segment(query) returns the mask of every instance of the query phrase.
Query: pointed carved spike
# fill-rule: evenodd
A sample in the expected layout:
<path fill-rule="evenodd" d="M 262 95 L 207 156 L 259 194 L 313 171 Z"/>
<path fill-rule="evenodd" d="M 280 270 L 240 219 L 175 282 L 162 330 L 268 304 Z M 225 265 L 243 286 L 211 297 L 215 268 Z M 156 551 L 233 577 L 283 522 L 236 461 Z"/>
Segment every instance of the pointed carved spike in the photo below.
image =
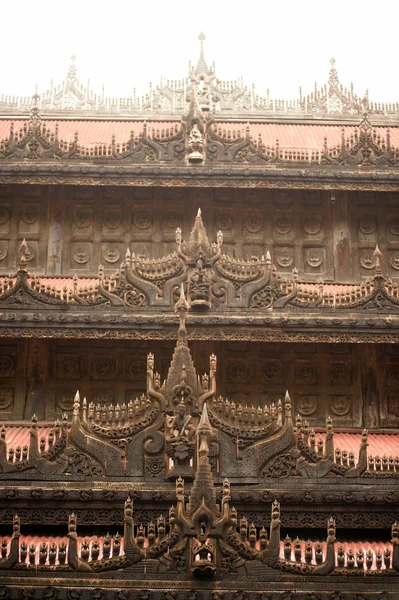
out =
<path fill-rule="evenodd" d="M 202 412 L 200 421 L 197 428 L 197 435 L 200 433 L 206 433 L 213 434 L 213 430 L 209 421 L 209 420 L 206 401 L 203 406 L 203 410 Z"/>
<path fill-rule="evenodd" d="M 189 309 L 189 305 L 187 301 L 185 296 L 184 285 L 185 284 L 181 283 L 179 300 L 176 302 L 175 307 L 175 311 L 188 311 Z"/>

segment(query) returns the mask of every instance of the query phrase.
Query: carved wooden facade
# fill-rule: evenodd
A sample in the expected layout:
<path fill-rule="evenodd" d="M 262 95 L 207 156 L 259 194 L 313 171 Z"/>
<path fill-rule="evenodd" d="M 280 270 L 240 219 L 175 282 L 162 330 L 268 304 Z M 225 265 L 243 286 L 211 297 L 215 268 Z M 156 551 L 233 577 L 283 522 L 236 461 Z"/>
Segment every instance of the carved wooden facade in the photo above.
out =
<path fill-rule="evenodd" d="M 399 126 L 397 105 L 380 106 L 341 87 L 333 61 L 327 86 L 290 103 L 257 97 L 241 81 L 223 84 L 205 62 L 202 34 L 199 62 L 181 82 L 163 82 L 146 97 L 112 100 L 80 87 L 73 63 L 63 86 L 31 99 L 0 98 L 0 599 L 119 600 L 389 600 L 398 598 L 399 548 Z"/>

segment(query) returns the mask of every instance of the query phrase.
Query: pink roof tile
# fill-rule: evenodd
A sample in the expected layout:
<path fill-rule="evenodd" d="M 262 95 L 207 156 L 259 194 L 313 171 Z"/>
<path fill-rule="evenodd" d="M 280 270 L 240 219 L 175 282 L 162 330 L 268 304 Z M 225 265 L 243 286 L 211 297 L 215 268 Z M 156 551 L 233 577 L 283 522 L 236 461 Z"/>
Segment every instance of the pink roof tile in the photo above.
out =
<path fill-rule="evenodd" d="M 329 147 L 341 144 L 342 125 L 277 123 L 250 123 L 250 135 L 256 140 L 261 133 L 262 141 L 266 146 L 275 146 L 277 138 L 282 148 L 294 148 L 300 150 L 322 150 L 324 143 L 325 136 Z M 85 146 L 111 143 L 113 135 L 118 143 L 126 142 L 129 138 L 132 130 L 136 137 L 143 132 L 144 121 L 98 120 L 67 120 L 48 120 L 44 121 L 50 130 L 54 131 L 57 122 L 59 129 L 59 139 L 67 142 L 72 141 L 77 131 L 79 135 L 79 144 Z M 13 120 L 2 118 L 0 122 L 0 140 L 9 136 L 11 122 L 14 122 L 14 131 L 17 132 L 28 120 Z M 149 135 L 163 129 L 169 129 L 176 126 L 176 122 L 162 122 L 155 121 L 147 123 L 147 131 Z M 228 131 L 238 131 L 244 135 L 247 123 L 229 123 L 217 122 L 217 128 Z M 399 147 L 399 127 L 390 128 L 392 146 Z M 343 128 L 347 137 L 354 133 L 356 126 L 348 125 Z M 388 128 L 376 127 L 376 132 L 385 138 Z"/>

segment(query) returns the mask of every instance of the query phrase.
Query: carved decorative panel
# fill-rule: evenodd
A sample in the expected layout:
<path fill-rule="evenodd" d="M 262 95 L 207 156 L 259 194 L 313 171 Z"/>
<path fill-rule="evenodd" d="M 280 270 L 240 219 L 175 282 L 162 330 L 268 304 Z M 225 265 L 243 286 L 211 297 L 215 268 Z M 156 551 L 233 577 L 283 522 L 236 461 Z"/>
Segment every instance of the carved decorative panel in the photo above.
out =
<path fill-rule="evenodd" d="M 399 202 L 399 196 L 395 193 L 360 192 L 352 197 L 351 227 L 355 258 L 354 263 L 356 273 L 365 278 L 369 278 L 375 264 L 373 253 L 377 243 L 383 254 L 382 263 L 383 271 L 386 276 L 394 279 L 399 276 L 399 216 L 398 212 Z"/>
<path fill-rule="evenodd" d="M 292 399 L 294 415 L 299 414 L 313 426 L 323 427 L 327 416 L 331 416 L 336 427 L 399 427 L 399 345 L 382 345 L 375 347 L 359 344 L 288 344 L 237 342 L 192 342 L 190 346 L 192 356 L 200 374 L 208 370 L 209 356 L 214 352 L 218 360 L 217 393 L 230 400 L 256 407 L 278 401 L 288 388 Z M 108 402 L 123 403 L 140 396 L 146 390 L 146 358 L 149 351 L 155 353 L 155 369 L 160 372 L 161 380 L 166 379 L 175 342 L 143 342 L 103 340 L 40 340 L 9 342 L 3 340 L 0 344 L 0 416 L 4 419 L 30 418 L 36 412 L 39 419 L 53 419 L 65 412 L 71 413 L 76 389 L 90 402 L 100 404 Z"/>
<path fill-rule="evenodd" d="M 224 238 L 224 249 L 237 258 L 260 257 L 269 251 L 278 271 L 289 274 L 295 267 L 310 280 L 329 279 L 333 276 L 332 226 L 326 195 L 322 192 L 300 192 L 293 190 L 270 191 L 254 190 L 250 193 L 244 190 L 145 189 L 125 188 L 94 188 L 84 193 L 76 188 L 66 190 L 68 207 L 64 232 L 63 272 L 72 274 L 75 270 L 95 274 L 100 263 L 109 275 L 119 268 L 127 249 L 137 256 L 148 258 L 158 258 L 175 250 L 175 232 L 179 227 L 186 238 L 191 230 L 196 212 L 201 207 L 204 222 L 209 238 L 214 239 L 218 231 L 222 231 Z"/>
<path fill-rule="evenodd" d="M 231 343 L 225 346 L 217 344 L 216 352 L 219 362 L 225 363 L 225 375 L 223 379 L 219 378 L 218 390 L 230 400 L 241 401 L 254 406 L 276 402 L 283 397 L 286 388 L 290 391 L 295 413 L 299 414 L 313 426 L 323 426 L 327 416 L 331 416 L 337 427 L 342 426 L 360 427 L 362 423 L 362 403 L 361 376 L 358 364 L 360 359 L 357 347 L 340 345 L 314 344 L 249 344 Z"/>
<path fill-rule="evenodd" d="M 25 239 L 29 250 L 27 256 L 28 266 L 31 272 L 45 272 L 49 229 L 48 215 L 50 191 L 49 187 L 43 186 L 9 187 L 0 185 L 0 273 L 8 273 L 15 268 L 18 262 L 18 249 L 23 239 Z"/>
<path fill-rule="evenodd" d="M 18 408 L 15 401 L 16 396 L 23 388 L 17 385 L 17 377 L 20 377 L 21 373 L 23 358 L 17 351 L 17 342 L 3 342 L 0 345 L 0 417 L 3 419 L 9 419 L 14 415 L 18 415 Z"/>

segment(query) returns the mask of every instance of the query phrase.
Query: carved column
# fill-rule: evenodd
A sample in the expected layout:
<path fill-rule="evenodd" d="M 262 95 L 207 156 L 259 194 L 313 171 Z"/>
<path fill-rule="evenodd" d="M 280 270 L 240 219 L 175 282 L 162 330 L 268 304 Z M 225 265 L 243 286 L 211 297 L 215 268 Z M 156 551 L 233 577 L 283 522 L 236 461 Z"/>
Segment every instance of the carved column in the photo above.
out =
<path fill-rule="evenodd" d="M 332 236 L 334 268 L 334 277 L 336 281 L 344 282 L 353 279 L 354 274 L 353 263 L 351 259 L 352 254 L 351 241 L 350 218 L 350 192 L 331 190 L 330 195 L 331 220 L 332 228 Z"/>
<path fill-rule="evenodd" d="M 380 400 L 381 388 L 377 371 L 376 348 L 374 344 L 361 344 L 359 355 L 361 367 L 362 393 L 363 401 L 363 427 L 370 429 L 380 426 Z"/>
<path fill-rule="evenodd" d="M 52 275 L 58 275 L 62 273 L 62 262 L 63 240 L 65 205 L 65 186 L 50 186 L 49 191 L 49 227 L 47 255 L 47 274 Z"/>

